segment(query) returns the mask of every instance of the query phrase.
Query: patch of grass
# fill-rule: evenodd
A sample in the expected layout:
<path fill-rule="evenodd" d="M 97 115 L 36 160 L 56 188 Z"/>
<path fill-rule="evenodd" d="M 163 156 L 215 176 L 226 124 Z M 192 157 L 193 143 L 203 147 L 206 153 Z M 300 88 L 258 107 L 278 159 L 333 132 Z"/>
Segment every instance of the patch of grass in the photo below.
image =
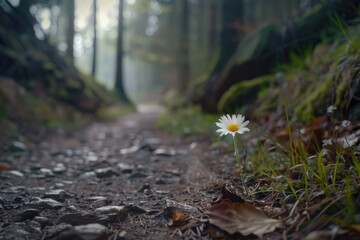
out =
<path fill-rule="evenodd" d="M 124 115 L 135 111 L 134 107 L 130 105 L 121 104 L 115 104 L 117 105 L 106 106 L 100 107 L 96 114 L 99 119 L 103 121 L 112 121 Z"/>
<path fill-rule="evenodd" d="M 248 145 L 248 159 L 251 165 L 246 174 L 253 177 L 256 172 L 257 176 L 244 184 L 251 189 L 255 184 L 258 190 L 262 189 L 273 190 L 266 195 L 265 199 L 270 202 L 275 201 L 284 204 L 290 204 L 292 207 L 287 212 L 284 218 L 292 218 L 298 214 L 308 213 L 307 221 L 304 218 L 304 229 L 311 225 L 309 220 L 311 219 L 312 224 L 323 224 L 325 220 L 334 223 L 341 223 L 341 226 L 349 227 L 352 224 L 359 224 L 357 217 L 359 205 L 355 201 L 355 197 L 358 193 L 358 181 L 360 174 L 360 162 L 357 154 L 359 149 L 357 146 L 347 147 L 337 143 L 338 132 L 332 134 L 333 140 L 333 144 L 321 146 L 321 142 L 317 144 L 316 153 L 309 153 L 310 144 L 305 141 L 305 134 L 311 133 L 301 133 L 301 130 L 296 131 L 289 118 L 287 110 L 285 110 L 286 125 L 284 129 L 288 135 L 286 140 L 281 140 L 266 134 L 262 130 L 257 131 L 259 139 L 267 139 L 258 141 L 256 145 Z"/>
<path fill-rule="evenodd" d="M 203 135 L 212 136 L 215 129 L 215 123 L 217 120 L 217 115 L 204 114 L 199 106 L 191 106 L 184 108 L 172 111 L 173 112 L 166 112 L 159 117 L 156 121 L 156 126 L 169 132 L 174 135 L 179 136 L 188 136 Z"/>
<path fill-rule="evenodd" d="M 283 72 L 289 72 L 303 70 L 307 70 L 311 67 L 312 54 L 314 50 L 313 46 L 309 45 L 292 52 L 289 55 L 289 62 L 286 64 L 280 65 L 276 68 L 276 72 L 282 71 Z"/>

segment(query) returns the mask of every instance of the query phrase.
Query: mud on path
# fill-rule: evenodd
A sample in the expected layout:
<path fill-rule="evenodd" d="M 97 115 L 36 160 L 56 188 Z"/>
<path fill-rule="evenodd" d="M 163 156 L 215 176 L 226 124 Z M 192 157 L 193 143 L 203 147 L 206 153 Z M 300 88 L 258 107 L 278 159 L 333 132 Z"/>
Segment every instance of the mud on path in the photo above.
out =
<path fill-rule="evenodd" d="M 154 128 L 154 114 L 133 113 L 111 123 L 95 123 L 81 130 L 70 132 L 59 132 L 37 143 L 28 144 L 24 146 L 18 144 L 10 151 L 3 151 L 0 162 L 10 165 L 13 170 L 0 172 L 0 239 L 136 239 L 209 238 L 209 225 L 204 212 L 221 193 L 221 188 L 225 178 L 230 176 L 234 165 L 234 160 L 228 153 L 223 154 L 217 150 L 211 150 L 208 140 L 200 137 L 185 139 L 175 138 Z"/>

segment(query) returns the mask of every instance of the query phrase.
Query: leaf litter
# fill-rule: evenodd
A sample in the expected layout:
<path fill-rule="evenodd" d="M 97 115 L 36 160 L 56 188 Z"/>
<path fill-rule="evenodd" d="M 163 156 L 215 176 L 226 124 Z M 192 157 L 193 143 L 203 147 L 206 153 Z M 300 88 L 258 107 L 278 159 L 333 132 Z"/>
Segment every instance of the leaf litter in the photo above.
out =
<path fill-rule="evenodd" d="M 264 234 L 272 232 L 277 228 L 282 227 L 282 223 L 280 220 L 268 218 L 264 212 L 254 207 L 248 203 L 243 203 L 233 202 L 228 199 L 223 199 L 220 203 L 215 205 L 206 212 L 209 217 L 210 223 L 215 225 L 222 229 L 231 234 L 238 232 L 245 236 L 252 234 L 262 238 Z"/>

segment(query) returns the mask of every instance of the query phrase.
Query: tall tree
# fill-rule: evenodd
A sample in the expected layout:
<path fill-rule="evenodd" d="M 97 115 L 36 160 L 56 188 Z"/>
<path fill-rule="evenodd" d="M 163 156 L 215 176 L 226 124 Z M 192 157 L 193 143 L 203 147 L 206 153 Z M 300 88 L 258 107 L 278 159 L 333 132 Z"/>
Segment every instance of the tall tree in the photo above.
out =
<path fill-rule="evenodd" d="M 120 99 L 125 102 L 129 102 L 129 100 L 126 95 L 124 87 L 123 78 L 123 61 L 122 63 L 123 55 L 123 42 L 124 22 L 123 14 L 124 10 L 124 0 L 119 0 L 118 15 L 118 24 L 117 51 L 117 57 L 116 55 L 117 62 L 115 86 L 115 88 Z"/>
<path fill-rule="evenodd" d="M 209 78 L 203 85 L 199 85 L 200 89 L 196 88 L 192 89 L 191 97 L 194 102 L 198 102 L 202 105 L 204 110 L 209 111 L 215 111 L 214 106 L 216 106 L 216 101 L 218 97 L 214 91 L 214 84 L 217 82 L 221 75 L 221 73 L 226 65 L 230 60 L 236 50 L 238 43 L 239 35 L 239 31 L 235 28 L 236 24 L 240 22 L 243 18 L 243 0 L 225 0 L 220 2 L 222 4 L 218 6 L 221 7 L 222 23 L 220 34 L 220 48 L 221 50 L 217 60 L 217 62 L 211 71 Z M 213 14 L 217 14 L 217 12 L 213 10 Z"/>
<path fill-rule="evenodd" d="M 69 0 L 71 1 L 65 1 L 67 14 L 68 14 L 68 22 L 66 39 L 67 47 L 66 51 L 66 55 L 73 63 L 74 59 L 74 49 L 73 47 L 74 43 L 75 27 L 74 29 L 75 13 L 75 1 L 73 0 Z"/>
<path fill-rule="evenodd" d="M 95 76 L 96 72 L 96 68 L 97 50 L 97 0 L 93 0 L 93 50 L 92 67 L 92 76 Z"/>
<path fill-rule="evenodd" d="M 185 91 L 188 84 L 190 75 L 189 72 L 189 46 L 190 48 L 189 41 L 189 11 L 188 0 L 181 1 L 182 14 L 181 12 L 182 21 L 180 27 L 181 28 L 180 32 L 180 36 L 181 40 L 180 42 L 181 48 L 180 46 L 181 51 L 180 64 L 180 91 Z"/>

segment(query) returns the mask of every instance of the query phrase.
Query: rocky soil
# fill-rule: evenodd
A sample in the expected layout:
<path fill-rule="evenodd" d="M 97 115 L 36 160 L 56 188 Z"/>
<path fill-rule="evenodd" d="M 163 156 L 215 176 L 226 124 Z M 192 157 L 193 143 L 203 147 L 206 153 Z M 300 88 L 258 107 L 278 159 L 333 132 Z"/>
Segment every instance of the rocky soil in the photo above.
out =
<path fill-rule="evenodd" d="M 199 238 L 222 237 L 213 235 L 204 211 L 221 195 L 221 189 L 226 178 L 233 175 L 234 159 L 228 152 L 222 152 L 218 148 L 211 150 L 208 140 L 200 137 L 184 139 L 175 138 L 155 129 L 153 125 L 155 115 L 135 113 L 111 123 L 95 123 L 83 129 L 72 132 L 59 131 L 37 142 L 14 142 L 11 146 L 3 147 L 1 151 L 0 192 L 0 239 L 144 239 Z"/>

